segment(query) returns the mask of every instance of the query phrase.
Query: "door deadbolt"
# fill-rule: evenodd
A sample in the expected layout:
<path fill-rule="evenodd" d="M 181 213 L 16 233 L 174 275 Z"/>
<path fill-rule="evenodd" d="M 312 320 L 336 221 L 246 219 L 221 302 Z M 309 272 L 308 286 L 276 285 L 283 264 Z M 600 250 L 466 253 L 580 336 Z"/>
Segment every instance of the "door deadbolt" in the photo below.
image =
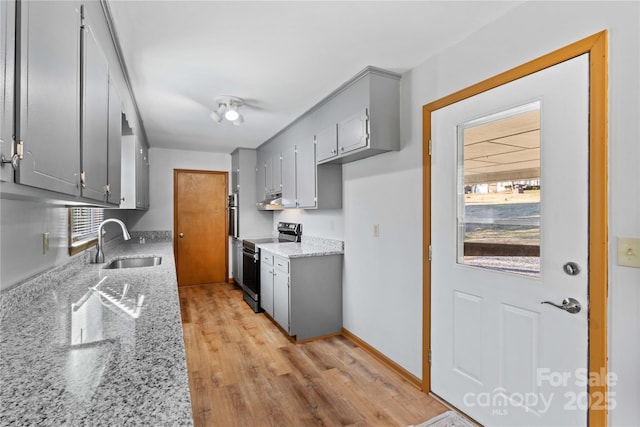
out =
<path fill-rule="evenodd" d="M 579 274 L 580 272 L 580 268 L 578 264 L 574 262 L 568 262 L 564 264 L 563 269 L 566 274 L 571 276 L 575 276 Z"/>

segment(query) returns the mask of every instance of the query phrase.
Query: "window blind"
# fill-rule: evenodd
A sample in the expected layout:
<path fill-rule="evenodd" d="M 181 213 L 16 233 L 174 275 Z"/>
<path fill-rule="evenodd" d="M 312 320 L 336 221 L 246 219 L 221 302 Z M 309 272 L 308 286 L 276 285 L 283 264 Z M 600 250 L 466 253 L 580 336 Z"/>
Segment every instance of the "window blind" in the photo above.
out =
<path fill-rule="evenodd" d="M 70 208 L 71 222 L 70 221 L 71 244 L 75 245 L 81 242 L 97 238 L 97 234 L 99 225 L 104 219 L 104 210 L 101 208 Z"/>

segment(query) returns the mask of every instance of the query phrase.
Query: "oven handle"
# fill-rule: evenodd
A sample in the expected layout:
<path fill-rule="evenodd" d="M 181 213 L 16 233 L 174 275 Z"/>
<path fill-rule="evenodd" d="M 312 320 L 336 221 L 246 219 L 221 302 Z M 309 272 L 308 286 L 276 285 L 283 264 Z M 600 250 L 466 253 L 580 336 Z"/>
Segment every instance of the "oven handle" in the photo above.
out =
<path fill-rule="evenodd" d="M 254 262 L 257 262 L 259 260 L 259 256 L 257 252 L 250 251 L 244 248 L 242 250 L 243 254 L 253 258 L 254 260 Z"/>

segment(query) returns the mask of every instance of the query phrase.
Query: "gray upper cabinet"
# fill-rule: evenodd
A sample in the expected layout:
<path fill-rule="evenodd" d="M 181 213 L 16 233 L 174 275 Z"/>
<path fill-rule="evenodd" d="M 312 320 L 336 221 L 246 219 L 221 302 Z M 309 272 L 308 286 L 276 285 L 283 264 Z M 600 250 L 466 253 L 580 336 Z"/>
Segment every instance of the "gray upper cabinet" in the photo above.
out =
<path fill-rule="evenodd" d="M 2 86 L 0 89 L 0 153 L 7 159 L 11 159 L 13 155 L 13 123 L 14 119 L 13 112 L 13 106 L 15 43 L 15 2 L 7 1 L 0 1 L 0 82 Z M 13 181 L 13 168 L 9 165 L 3 165 L 0 169 L 0 181 Z"/>
<path fill-rule="evenodd" d="M 231 167 L 231 187 L 230 189 L 232 193 L 239 192 L 240 188 L 240 181 L 239 177 L 240 173 L 240 159 L 239 152 L 234 151 L 231 158 L 232 162 Z"/>
<path fill-rule="evenodd" d="M 81 100 L 82 98 L 82 120 L 81 149 L 82 157 L 81 184 L 83 197 L 103 202 L 107 202 L 108 146 L 109 90 L 108 64 L 96 41 L 90 26 L 85 24 L 82 33 L 83 56 Z"/>
<path fill-rule="evenodd" d="M 17 6 L 18 18 L 15 77 L 16 105 L 15 133 L 17 142 L 12 149 L 23 156 L 14 174 L 15 183 L 59 193 L 54 199 L 116 205 L 120 203 L 121 183 L 120 161 L 121 157 L 121 124 L 122 104 L 110 76 L 109 62 L 94 30 L 103 24 L 104 16 L 95 9 L 87 17 L 86 7 L 75 1 L 23 1 L 18 3 L 2 2 L 3 21 L 9 18 L 5 15 L 9 5 Z M 8 81 L 4 76 L 5 87 Z"/>
<path fill-rule="evenodd" d="M 367 109 L 363 109 L 355 114 L 346 118 L 338 123 L 338 151 L 341 155 L 356 150 L 367 147 L 369 143 L 369 132 L 368 128 L 369 118 Z"/>
<path fill-rule="evenodd" d="M 399 96 L 399 75 L 373 67 L 368 67 L 337 90 L 320 104 L 315 111 L 311 111 L 310 115 L 317 129 L 316 136 L 318 147 L 317 163 L 331 162 L 346 163 L 379 154 L 400 149 Z"/>
<path fill-rule="evenodd" d="M 256 149 L 238 148 L 231 153 L 232 175 L 232 191 L 238 192 L 238 203 L 239 221 L 238 232 L 240 237 L 253 237 L 263 235 L 270 235 L 273 224 L 273 219 L 270 212 L 260 211 L 256 209 L 256 203 L 264 199 L 265 184 L 264 183 L 265 173 L 264 160 L 257 157 L 257 153 Z M 233 185 L 235 175 L 235 188 Z"/>
<path fill-rule="evenodd" d="M 337 150 L 338 145 L 337 136 L 337 124 L 331 124 L 330 126 L 320 131 L 314 136 L 317 152 L 317 161 L 322 162 L 337 156 L 338 151 Z"/>
<path fill-rule="evenodd" d="M 149 170 L 150 166 L 148 153 L 148 149 L 139 143 L 136 150 L 136 208 L 145 210 L 149 208 Z"/>
<path fill-rule="evenodd" d="M 297 194 L 296 173 L 297 169 L 296 164 L 296 146 L 291 146 L 282 151 L 282 161 L 281 165 L 282 169 L 281 179 L 282 193 L 282 204 L 284 208 L 297 208 Z"/>
<path fill-rule="evenodd" d="M 318 207 L 317 201 L 317 196 L 316 155 L 316 145 L 307 143 L 296 146 L 296 169 L 295 173 L 297 186 L 296 207 L 301 208 L 314 208 Z M 341 189 L 341 180 L 338 180 L 337 185 L 338 189 Z"/>
<path fill-rule="evenodd" d="M 350 159 L 344 155 L 360 149 L 366 149 L 369 145 L 369 120 L 368 109 L 365 108 L 326 128 L 318 132 L 315 137 L 318 153 L 318 157 L 317 161 L 320 163 L 331 160 L 335 158 L 340 158 L 345 162 Z"/>
<path fill-rule="evenodd" d="M 268 156 L 265 163 L 265 195 L 269 195 L 281 192 L 281 180 L 282 174 L 280 153 L 279 154 Z"/>
<path fill-rule="evenodd" d="M 57 2 L 21 1 L 20 6 L 20 113 L 18 139 L 22 141 L 24 158 L 16 172 L 16 182 L 22 184 L 72 195 L 80 195 L 80 122 L 80 75 L 80 5 L 75 1 Z"/>
<path fill-rule="evenodd" d="M 341 165 L 328 164 L 316 166 L 316 146 L 312 137 L 302 143 L 284 148 L 281 155 L 282 161 L 282 204 L 284 208 L 314 209 L 318 208 L 333 209 L 342 207 L 342 184 L 341 180 L 342 174 Z"/>
<path fill-rule="evenodd" d="M 115 205 L 119 205 L 121 201 L 121 160 L 122 126 L 122 110 L 121 99 L 114 84 L 109 79 L 109 105 L 108 128 L 108 162 L 107 185 L 107 202 Z"/>
<path fill-rule="evenodd" d="M 144 210 L 149 208 L 149 167 L 148 150 L 142 144 L 136 135 L 126 135 L 122 137 L 122 144 L 121 161 L 122 167 L 121 171 L 122 193 L 120 208 L 127 209 L 139 209 Z"/>

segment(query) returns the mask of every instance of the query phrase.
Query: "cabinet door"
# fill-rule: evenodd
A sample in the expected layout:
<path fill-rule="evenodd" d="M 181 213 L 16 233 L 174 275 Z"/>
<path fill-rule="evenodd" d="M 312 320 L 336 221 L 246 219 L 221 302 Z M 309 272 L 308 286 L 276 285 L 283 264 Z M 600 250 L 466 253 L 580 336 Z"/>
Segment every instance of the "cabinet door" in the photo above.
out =
<path fill-rule="evenodd" d="M 82 103 L 82 134 L 81 138 L 82 168 L 81 176 L 82 196 L 88 198 L 103 202 L 107 201 L 108 145 L 109 91 L 108 64 L 97 43 L 90 26 L 85 25 L 82 35 L 83 52 L 82 83 L 81 95 Z"/>
<path fill-rule="evenodd" d="M 266 177 L 265 175 L 266 171 L 265 162 L 260 158 L 258 158 L 255 170 L 256 178 L 256 203 L 262 202 L 265 198 L 266 186 Z"/>
<path fill-rule="evenodd" d="M 136 209 L 136 170 L 138 143 L 136 135 L 125 135 L 122 137 L 121 154 L 121 196 L 120 209 Z"/>
<path fill-rule="evenodd" d="M 274 317 L 274 281 L 273 266 L 263 262 L 261 263 L 260 280 L 260 288 L 261 292 L 260 299 L 263 310 L 271 316 Z"/>
<path fill-rule="evenodd" d="M 243 282 L 243 263 L 242 240 L 237 240 L 236 256 L 237 262 L 237 282 L 240 286 Z"/>
<path fill-rule="evenodd" d="M 143 209 L 148 209 L 150 205 L 150 166 L 148 149 L 145 147 L 143 150 L 143 160 L 141 182 L 141 187 L 140 191 Z"/>
<path fill-rule="evenodd" d="M 13 105 L 14 99 L 13 92 L 14 88 L 15 30 L 15 2 L 4 1 L 0 1 L 0 84 L 2 85 L 0 89 L 0 152 L 6 159 L 10 159 L 13 154 L 13 142 L 14 116 Z M 4 164 L 0 169 L 0 181 L 13 181 L 13 168 Z"/>
<path fill-rule="evenodd" d="M 139 140 L 136 139 L 137 144 L 136 159 L 136 169 L 135 173 L 136 177 L 135 181 L 136 185 L 136 192 L 135 196 L 136 202 L 136 208 L 141 209 L 147 209 L 149 206 L 149 170 L 148 151 L 146 147 L 143 147 Z"/>
<path fill-rule="evenodd" d="M 273 156 L 272 161 L 272 187 L 274 193 L 282 191 L 282 171 L 281 156 L 282 155 L 278 154 Z"/>
<path fill-rule="evenodd" d="M 297 206 L 300 208 L 313 208 L 317 207 L 316 180 L 316 145 L 309 141 L 311 143 L 296 146 L 296 172 L 297 194 Z"/>
<path fill-rule="evenodd" d="M 80 151 L 80 25 L 79 3 L 73 1 L 56 2 L 40 1 L 23 1 L 19 3 L 20 11 L 20 102 L 19 138 L 24 142 L 24 157 L 16 173 L 16 182 L 27 185 L 72 195 L 79 195 Z"/>
<path fill-rule="evenodd" d="M 121 100 L 115 87 L 111 80 L 109 80 L 109 106 L 108 129 L 108 171 L 107 175 L 108 181 L 108 203 L 119 205 L 121 199 L 121 162 L 122 140 L 122 111 Z"/>
<path fill-rule="evenodd" d="M 339 154 L 346 153 L 367 146 L 369 142 L 368 121 L 368 114 L 367 109 L 364 109 L 359 112 L 339 122 L 338 127 L 338 138 Z"/>
<path fill-rule="evenodd" d="M 337 156 L 337 125 L 333 125 L 317 133 L 315 136 L 317 155 L 317 161 L 320 162 Z"/>
<path fill-rule="evenodd" d="M 285 331 L 289 332 L 289 274 L 274 268 L 273 283 L 273 303 L 274 305 L 273 309 L 274 313 L 272 317 Z"/>
<path fill-rule="evenodd" d="M 264 166 L 265 170 L 265 195 L 272 194 L 274 192 L 273 185 L 273 157 L 267 158 Z"/>
<path fill-rule="evenodd" d="M 297 196 L 296 187 L 296 146 L 292 146 L 282 151 L 282 161 L 281 165 L 282 169 L 282 203 L 285 208 L 295 208 Z"/>
<path fill-rule="evenodd" d="M 240 154 L 237 150 L 232 154 L 231 171 L 231 192 L 239 192 L 239 184 L 240 162 Z"/>

